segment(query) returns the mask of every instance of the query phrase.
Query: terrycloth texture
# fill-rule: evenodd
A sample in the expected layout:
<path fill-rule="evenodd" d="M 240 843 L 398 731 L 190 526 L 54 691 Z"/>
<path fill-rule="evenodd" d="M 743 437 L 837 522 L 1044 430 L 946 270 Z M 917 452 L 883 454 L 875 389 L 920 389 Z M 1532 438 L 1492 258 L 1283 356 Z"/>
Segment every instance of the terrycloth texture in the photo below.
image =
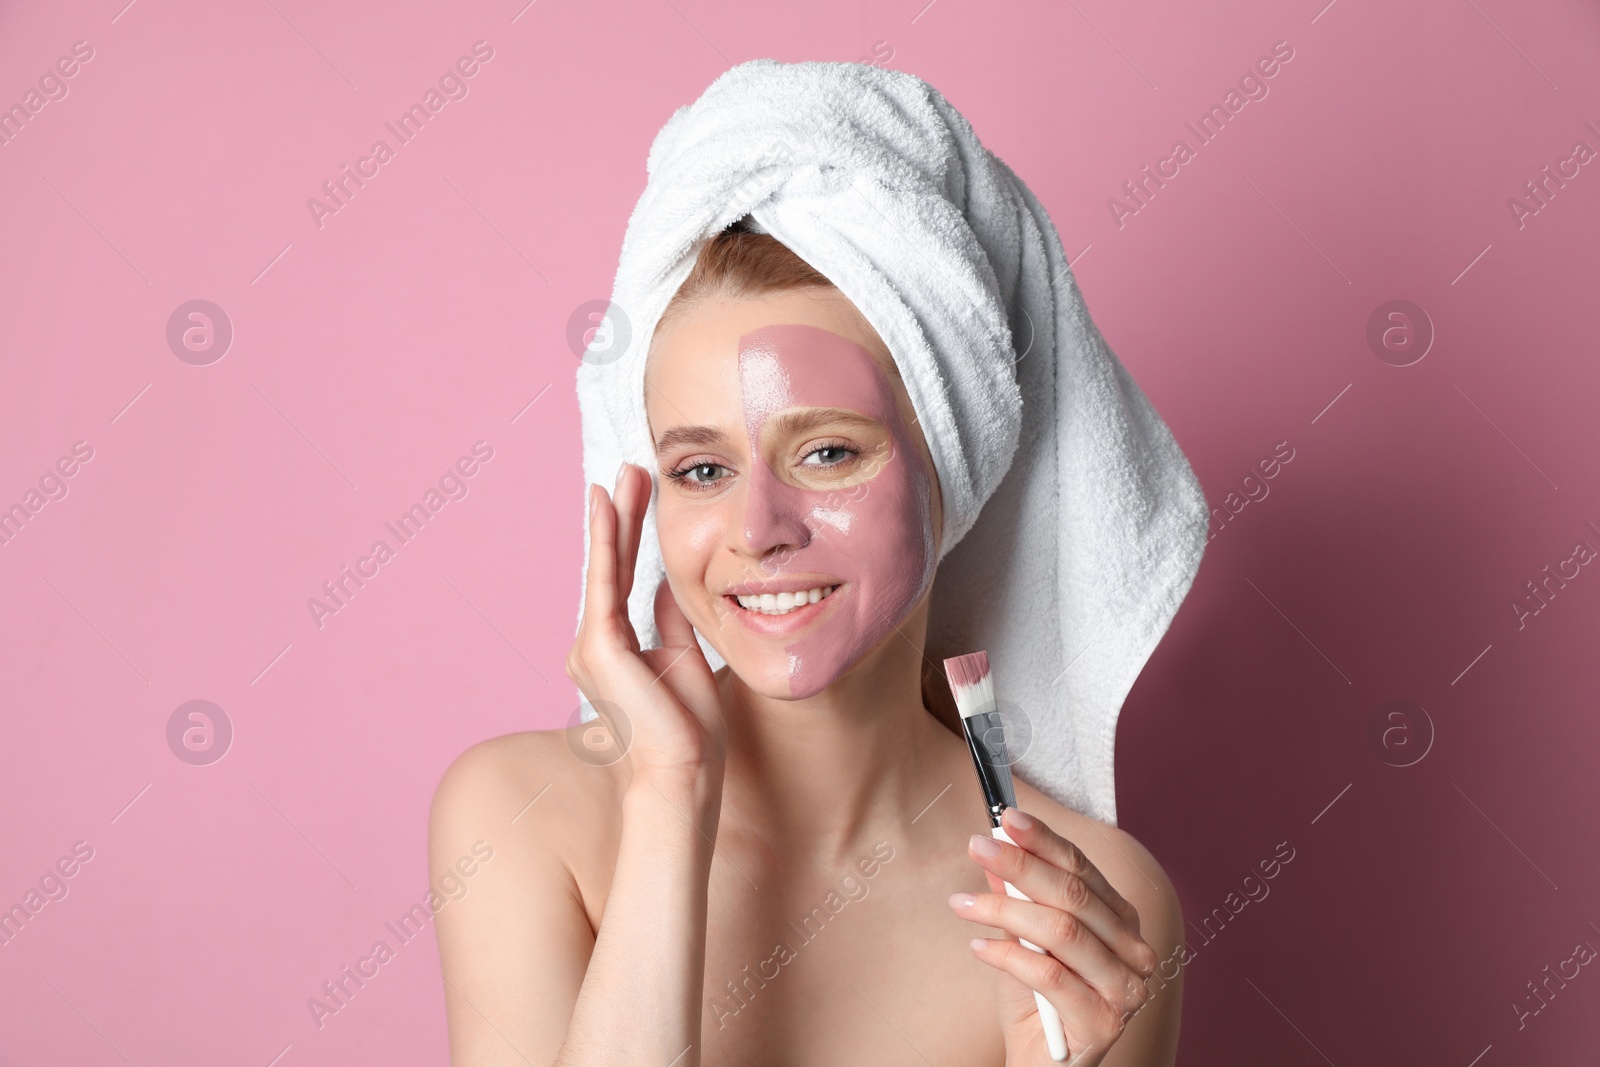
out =
<path fill-rule="evenodd" d="M 577 374 L 586 480 L 610 487 L 622 459 L 655 469 L 644 404 L 644 359 L 661 312 L 689 272 L 700 243 L 747 215 L 832 281 L 860 309 L 886 343 L 900 370 L 933 455 L 943 497 L 944 534 L 931 611 L 928 658 L 987 650 L 1001 703 L 1027 718 L 1008 743 L 1028 742 L 1014 771 L 1064 805 L 1116 824 L 1113 762 L 1116 721 L 1124 698 L 1191 586 L 1204 548 L 1208 509 L 1200 485 L 1166 426 L 1100 336 L 1082 300 L 1052 222 L 1025 184 L 981 145 L 968 123 L 937 91 L 913 75 L 852 63 L 746 61 L 721 75 L 694 104 L 676 110 L 648 153 L 648 184 L 629 220 L 610 310 L 627 321 L 628 342 L 621 355 L 592 346 Z M 652 599 L 664 575 L 651 502 L 628 611 L 644 648 L 658 644 Z M 701 638 L 714 670 L 725 661 Z"/>

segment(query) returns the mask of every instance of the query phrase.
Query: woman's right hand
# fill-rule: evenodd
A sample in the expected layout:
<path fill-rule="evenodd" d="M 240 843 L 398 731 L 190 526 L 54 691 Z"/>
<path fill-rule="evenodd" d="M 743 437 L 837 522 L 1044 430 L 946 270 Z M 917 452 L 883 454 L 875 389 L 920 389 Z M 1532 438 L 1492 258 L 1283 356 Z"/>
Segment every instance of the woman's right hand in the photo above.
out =
<path fill-rule="evenodd" d="M 614 498 L 598 485 L 589 486 L 590 537 L 583 617 L 566 662 L 566 672 L 604 721 L 611 719 L 612 704 L 625 719 L 626 728 L 619 736 L 616 722 L 606 722 L 618 744 L 625 742 L 634 780 L 689 782 L 720 785 L 725 759 L 725 726 L 717 683 L 689 622 L 665 581 L 659 587 L 653 608 L 663 647 L 642 650 L 626 609 L 636 567 L 638 540 L 651 489 L 649 472 L 626 462 L 619 471 Z"/>

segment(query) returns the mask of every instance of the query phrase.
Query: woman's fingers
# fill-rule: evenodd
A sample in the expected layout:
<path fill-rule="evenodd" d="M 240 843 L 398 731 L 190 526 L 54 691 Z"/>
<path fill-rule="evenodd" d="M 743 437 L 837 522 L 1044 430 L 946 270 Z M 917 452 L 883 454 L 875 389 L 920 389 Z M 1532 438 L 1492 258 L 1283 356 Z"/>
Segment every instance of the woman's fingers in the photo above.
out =
<path fill-rule="evenodd" d="M 1052 956 L 1032 951 L 1016 941 L 976 938 L 972 942 L 973 952 L 982 961 L 1010 975 L 1025 986 L 1042 994 L 1059 1013 L 1072 1060 L 1093 1048 L 1104 1049 L 1116 1040 L 1123 1027 L 1122 1015 L 1093 988 Z"/>
<path fill-rule="evenodd" d="M 592 484 L 589 489 L 591 502 L 589 541 L 589 558 L 585 581 L 584 617 L 574 652 L 581 654 L 585 634 L 599 641 L 602 647 L 614 642 L 623 648 L 637 652 L 639 648 L 624 601 L 617 594 L 618 545 L 618 516 L 613 502 L 602 487 Z"/>
<path fill-rule="evenodd" d="M 1136 908 L 1111 885 L 1073 842 L 1056 833 L 1040 819 L 1028 815 L 1015 808 L 1007 808 L 1003 816 L 1008 834 L 1017 845 L 1059 868 L 1084 880 L 1092 891 L 1137 932 L 1139 928 L 1139 917 Z"/>
<path fill-rule="evenodd" d="M 1159 954 L 1139 935 L 1137 910 L 1117 892 L 1079 849 L 1034 818 L 1026 829 L 1014 829 L 1008 811 L 1007 834 L 1020 834 L 1014 845 L 975 834 L 968 853 L 980 866 L 1015 886 L 1033 901 L 1068 911 L 1084 925 L 1132 969 L 1142 975 L 1152 974 L 1159 961 Z"/>
<path fill-rule="evenodd" d="M 668 581 L 663 579 L 655 593 L 654 612 L 657 627 L 663 648 L 680 648 L 698 645 L 693 627 L 672 592 Z"/>
<path fill-rule="evenodd" d="M 613 498 L 617 516 L 616 543 L 616 593 L 619 610 L 626 616 L 629 595 L 633 586 L 644 506 L 648 501 L 648 474 L 644 474 L 645 490 L 641 493 L 639 474 L 645 472 L 631 464 L 624 462 L 619 467 Z"/>
<path fill-rule="evenodd" d="M 1143 981 L 1073 914 L 1047 905 L 1016 899 L 1003 892 L 982 894 L 958 893 L 951 896 L 950 903 L 960 917 L 984 926 L 997 928 L 1040 947 L 1070 969 L 1120 1014 L 1137 1011 L 1150 996 Z"/>
<path fill-rule="evenodd" d="M 598 632 L 612 621 L 617 601 L 615 584 L 616 564 L 616 541 L 614 513 L 602 487 L 591 482 L 588 489 L 589 506 L 588 559 L 585 578 L 584 624 Z"/>
<path fill-rule="evenodd" d="M 684 642 L 690 647 L 642 649 L 627 609 L 643 516 L 650 489 L 649 473 L 625 463 L 619 472 L 614 501 L 600 485 L 590 485 L 589 531 L 583 618 L 566 663 L 567 673 L 592 704 L 611 701 L 631 727 L 617 731 L 629 738 L 628 756 L 635 774 L 721 771 L 724 746 L 717 682 L 675 602 L 657 600 L 658 619 L 666 619 L 665 634 L 668 642 Z"/>

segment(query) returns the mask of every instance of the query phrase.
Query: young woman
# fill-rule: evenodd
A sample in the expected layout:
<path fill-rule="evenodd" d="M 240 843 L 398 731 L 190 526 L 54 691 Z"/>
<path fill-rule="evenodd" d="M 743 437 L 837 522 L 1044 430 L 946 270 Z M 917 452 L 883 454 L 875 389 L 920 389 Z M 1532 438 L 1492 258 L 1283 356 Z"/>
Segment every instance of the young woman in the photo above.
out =
<path fill-rule="evenodd" d="M 599 723 L 496 737 L 461 754 L 439 783 L 431 817 L 430 863 L 443 870 L 484 840 L 494 855 L 436 921 L 455 1065 L 778 1065 L 915 1064 L 1033 1067 L 1049 1064 L 1033 990 L 1057 1007 L 1079 1067 L 1153 1067 L 1174 1063 L 1180 1017 L 1182 921 L 1174 890 L 1156 860 L 1130 834 L 1061 806 L 1022 780 L 1005 826 L 1015 845 L 995 842 L 950 694 L 923 650 L 942 528 L 939 477 L 890 351 L 855 304 L 772 236 L 732 229 L 707 242 L 653 335 L 644 382 L 655 469 L 624 465 L 611 492 L 590 486 L 591 538 L 583 618 L 566 671 L 603 716 Z M 663 648 L 640 649 L 625 607 L 651 488 L 666 577 L 654 605 Z M 697 630 L 728 664 L 713 673 L 695 638 Z M 1032 902 L 1007 897 L 1001 880 L 1013 882 Z M 593 757 L 597 736 L 613 756 Z"/>

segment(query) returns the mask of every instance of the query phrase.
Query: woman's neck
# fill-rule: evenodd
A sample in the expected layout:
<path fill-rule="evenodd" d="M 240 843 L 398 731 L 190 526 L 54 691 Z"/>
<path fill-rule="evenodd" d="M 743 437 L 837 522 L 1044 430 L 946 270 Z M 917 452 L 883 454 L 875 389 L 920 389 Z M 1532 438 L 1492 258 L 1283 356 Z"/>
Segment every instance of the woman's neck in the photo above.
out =
<path fill-rule="evenodd" d="M 729 670 L 721 680 L 729 736 L 720 831 L 751 836 L 804 862 L 839 865 L 863 851 L 886 832 L 898 831 L 928 807 L 964 768 L 965 744 L 924 708 L 921 692 L 921 643 L 893 636 L 824 691 L 803 700 L 773 699 L 750 690 Z"/>

